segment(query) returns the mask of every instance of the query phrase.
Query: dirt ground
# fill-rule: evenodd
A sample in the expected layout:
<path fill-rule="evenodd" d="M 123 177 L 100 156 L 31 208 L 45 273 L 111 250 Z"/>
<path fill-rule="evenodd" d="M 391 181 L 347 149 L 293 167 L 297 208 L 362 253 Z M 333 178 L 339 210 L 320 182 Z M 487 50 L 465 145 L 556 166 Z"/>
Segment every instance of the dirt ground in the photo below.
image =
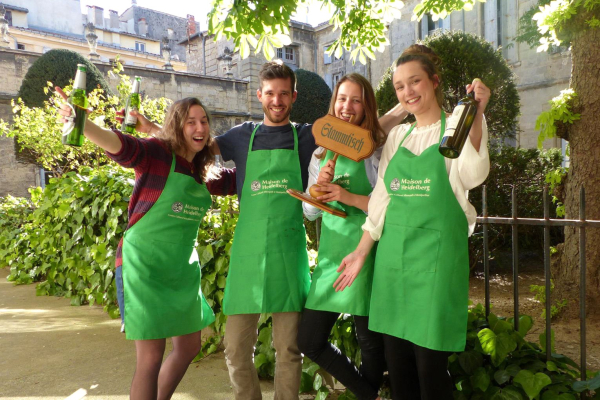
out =
<path fill-rule="evenodd" d="M 519 313 L 531 316 L 534 320 L 534 325 L 526 339 L 530 341 L 539 343 L 539 335 L 545 331 L 545 320 L 541 316 L 545 306 L 534 299 L 534 295 L 530 290 L 530 285 L 544 285 L 544 278 L 543 271 L 539 268 L 525 268 L 525 272 L 520 272 L 518 281 L 519 293 Z M 555 332 L 555 349 L 557 353 L 565 355 L 580 363 L 580 318 L 572 312 L 568 315 L 559 315 L 552 320 L 551 327 Z M 490 275 L 490 302 L 492 312 L 500 316 L 513 317 L 513 281 L 511 272 L 503 273 Z M 596 317 L 588 317 L 586 321 L 587 369 L 595 371 L 600 370 L 600 320 Z M 483 273 L 479 273 L 470 280 L 470 298 L 475 304 L 480 303 L 484 304 L 485 298 L 485 285 Z M 578 298 L 566 300 L 578 305 Z"/>
<path fill-rule="evenodd" d="M 119 333 L 119 321 L 110 319 L 100 307 L 71 307 L 67 298 L 35 297 L 35 285 L 15 286 L 6 281 L 8 269 L 0 269 L 0 398 L 8 400 L 25 399 L 30 400 L 89 399 L 126 400 L 135 362 L 134 345 Z M 190 366 L 174 397 L 175 400 L 222 400 L 233 398 L 222 351 Z M 529 285 L 543 285 L 543 273 L 534 269 L 526 269 L 519 276 L 520 312 L 532 316 L 536 324 L 527 339 L 535 342 L 544 329 L 544 322 L 541 316 L 543 306 L 536 301 L 529 289 Z M 560 318 L 551 325 L 556 333 L 556 351 L 579 361 L 579 318 Z M 512 279 L 510 273 L 493 274 L 490 282 L 492 311 L 498 315 L 513 316 Z M 587 318 L 587 348 L 588 370 L 600 370 L 600 321 Z M 484 280 L 481 273 L 471 279 L 471 300 L 484 303 Z M 273 382 L 261 381 L 265 400 L 273 399 Z"/>

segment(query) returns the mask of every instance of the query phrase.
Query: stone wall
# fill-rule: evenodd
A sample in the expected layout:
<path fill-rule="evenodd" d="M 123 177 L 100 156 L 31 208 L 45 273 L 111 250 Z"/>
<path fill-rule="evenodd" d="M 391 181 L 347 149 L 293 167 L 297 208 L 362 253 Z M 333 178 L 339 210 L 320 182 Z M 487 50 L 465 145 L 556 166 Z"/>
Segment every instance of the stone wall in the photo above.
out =
<path fill-rule="evenodd" d="M 256 111 L 252 114 L 249 108 L 256 98 L 255 85 L 251 90 L 249 82 L 239 79 L 227 79 L 218 77 L 179 72 L 158 71 L 154 69 L 131 66 L 125 66 L 125 73 L 131 76 L 142 76 L 142 90 L 145 95 L 151 97 L 164 97 L 174 100 L 195 96 L 200 98 L 214 118 L 211 127 L 215 134 L 220 134 L 254 116 L 261 119 L 260 107 L 255 105 Z M 0 138 L 0 196 L 11 195 L 26 196 L 28 187 L 39 185 L 38 169 L 36 165 L 22 163 L 16 159 L 13 139 Z M 0 53 L 0 118 L 10 122 L 12 114 L 10 103 L 11 99 L 16 97 L 22 81 L 28 69 L 41 55 L 18 50 L 3 50 Z M 106 77 L 112 89 L 116 91 L 117 79 L 107 76 L 112 67 L 108 63 L 96 62 L 95 64 Z M 249 66 L 248 73 L 254 73 L 251 63 L 245 63 Z"/>

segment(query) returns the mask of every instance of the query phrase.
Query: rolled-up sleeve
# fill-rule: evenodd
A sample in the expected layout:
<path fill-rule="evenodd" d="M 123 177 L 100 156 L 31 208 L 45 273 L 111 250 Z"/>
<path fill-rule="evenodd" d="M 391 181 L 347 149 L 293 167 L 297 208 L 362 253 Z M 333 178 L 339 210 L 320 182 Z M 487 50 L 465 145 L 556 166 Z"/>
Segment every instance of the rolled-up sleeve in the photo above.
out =
<path fill-rule="evenodd" d="M 490 162 L 488 148 L 488 133 L 486 121 L 484 116 L 482 127 L 482 137 L 479 151 L 476 150 L 470 140 L 466 140 L 463 150 L 457 160 L 458 168 L 458 175 L 464 189 L 469 190 L 474 188 L 482 184 L 488 176 L 490 169 Z"/>
<path fill-rule="evenodd" d="M 141 139 L 128 135 L 124 134 L 118 130 L 114 130 L 120 140 L 122 145 L 121 150 L 117 153 L 110 153 L 105 150 L 105 154 L 111 159 L 120 165 L 126 168 L 144 169 L 145 165 L 144 164 L 148 162 L 149 158 L 147 156 L 147 145 L 149 141 L 154 139 L 148 138 Z"/>

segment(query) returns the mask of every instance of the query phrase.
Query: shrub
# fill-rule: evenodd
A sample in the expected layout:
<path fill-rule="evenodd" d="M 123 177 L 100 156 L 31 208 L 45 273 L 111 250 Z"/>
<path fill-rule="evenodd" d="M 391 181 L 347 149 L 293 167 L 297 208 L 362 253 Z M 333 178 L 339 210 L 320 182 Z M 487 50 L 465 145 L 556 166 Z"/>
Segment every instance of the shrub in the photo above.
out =
<path fill-rule="evenodd" d="M 42 192 L 41 188 L 31 189 L 33 210 L 22 224 L 18 235 L 4 229 L 0 235 L 0 243 L 6 243 L 5 250 L 0 252 L 2 265 L 10 266 L 9 280 L 18 284 L 40 282 L 36 290 L 37 295 L 55 295 L 70 298 L 72 305 L 91 304 L 101 304 L 112 317 L 118 316 L 118 310 L 113 276 L 115 255 L 118 243 L 126 227 L 127 204 L 132 188 L 131 184 L 132 172 L 110 164 L 97 169 L 86 167 L 77 172 L 70 172 L 59 178 L 53 178 Z"/>
<path fill-rule="evenodd" d="M 295 71 L 297 83 L 296 85 L 298 94 L 297 99 L 292 108 L 290 118 L 293 122 L 302 123 L 314 123 L 315 120 L 327 114 L 328 108 L 332 93 L 330 89 L 323 79 L 318 74 L 301 69 Z"/>
<path fill-rule="evenodd" d="M 559 149 L 544 150 L 516 148 L 508 146 L 493 146 L 490 150 L 490 160 L 491 166 L 490 173 L 485 183 L 487 190 L 488 216 L 512 217 L 511 198 L 512 189 L 514 186 L 517 200 L 517 213 L 518 217 L 543 218 L 543 191 L 547 174 L 559 168 L 562 161 L 562 156 Z M 519 248 L 525 250 L 542 249 L 543 241 L 543 230 L 535 226 L 521 225 L 519 229 Z M 490 249 L 505 249 L 511 246 L 511 225 L 494 224 L 489 226 Z M 483 244 L 482 225 L 478 224 L 474 233 L 469 242 L 471 268 L 483 260 L 482 248 Z M 480 216 L 482 212 L 482 188 L 477 188 L 469 192 L 470 202 L 474 205 Z M 552 240 L 560 243 L 562 232 L 561 228 L 552 228 Z M 552 210 L 551 218 L 556 218 L 556 210 Z"/>
<path fill-rule="evenodd" d="M 30 107 L 42 107 L 44 103 L 50 97 L 44 91 L 47 82 L 49 81 L 58 86 L 63 87 L 69 85 L 70 80 L 74 79 L 77 68 L 77 64 L 85 64 L 87 68 L 87 72 L 86 89 L 88 93 L 97 88 L 102 89 L 105 93 L 110 94 L 111 92 L 108 84 L 96 66 L 80 54 L 66 49 L 55 49 L 49 51 L 43 55 L 31 65 L 24 78 L 18 94 L 25 104 Z"/>
<path fill-rule="evenodd" d="M 466 94 L 465 85 L 472 82 L 473 78 L 479 78 L 491 89 L 492 95 L 486 110 L 488 128 L 491 138 L 500 138 L 513 137 L 517 128 L 517 118 L 519 114 L 520 102 L 513 73 L 499 50 L 494 49 L 490 43 L 475 35 L 458 31 L 451 31 L 441 34 L 428 37 L 423 43 L 434 50 L 441 59 L 441 66 L 442 84 L 445 102 L 444 109 L 451 112 L 461 98 Z M 392 72 L 390 68 L 383 76 L 376 89 L 376 97 L 380 116 L 398 103 L 392 83 Z"/>

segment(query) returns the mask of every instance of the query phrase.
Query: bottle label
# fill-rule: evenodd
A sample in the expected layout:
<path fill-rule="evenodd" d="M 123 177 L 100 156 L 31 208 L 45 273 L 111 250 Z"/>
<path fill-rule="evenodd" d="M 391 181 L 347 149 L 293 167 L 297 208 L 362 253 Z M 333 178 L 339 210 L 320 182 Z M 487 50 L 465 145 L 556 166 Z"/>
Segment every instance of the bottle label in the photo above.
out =
<path fill-rule="evenodd" d="M 446 123 L 446 129 L 445 127 L 444 137 L 449 136 L 453 136 L 456 128 L 460 119 L 460 117 L 462 113 L 466 106 L 461 104 L 456 107 L 455 108 L 452 114 L 448 119 Z"/>
<path fill-rule="evenodd" d="M 86 87 L 86 72 L 79 70 L 77 70 L 76 75 L 74 82 L 73 89 L 85 89 Z"/>
<path fill-rule="evenodd" d="M 124 124 L 127 125 L 136 125 L 137 121 L 137 118 L 129 114 L 131 110 L 132 111 L 138 111 L 137 107 L 132 106 L 128 108 L 124 121 Z"/>

